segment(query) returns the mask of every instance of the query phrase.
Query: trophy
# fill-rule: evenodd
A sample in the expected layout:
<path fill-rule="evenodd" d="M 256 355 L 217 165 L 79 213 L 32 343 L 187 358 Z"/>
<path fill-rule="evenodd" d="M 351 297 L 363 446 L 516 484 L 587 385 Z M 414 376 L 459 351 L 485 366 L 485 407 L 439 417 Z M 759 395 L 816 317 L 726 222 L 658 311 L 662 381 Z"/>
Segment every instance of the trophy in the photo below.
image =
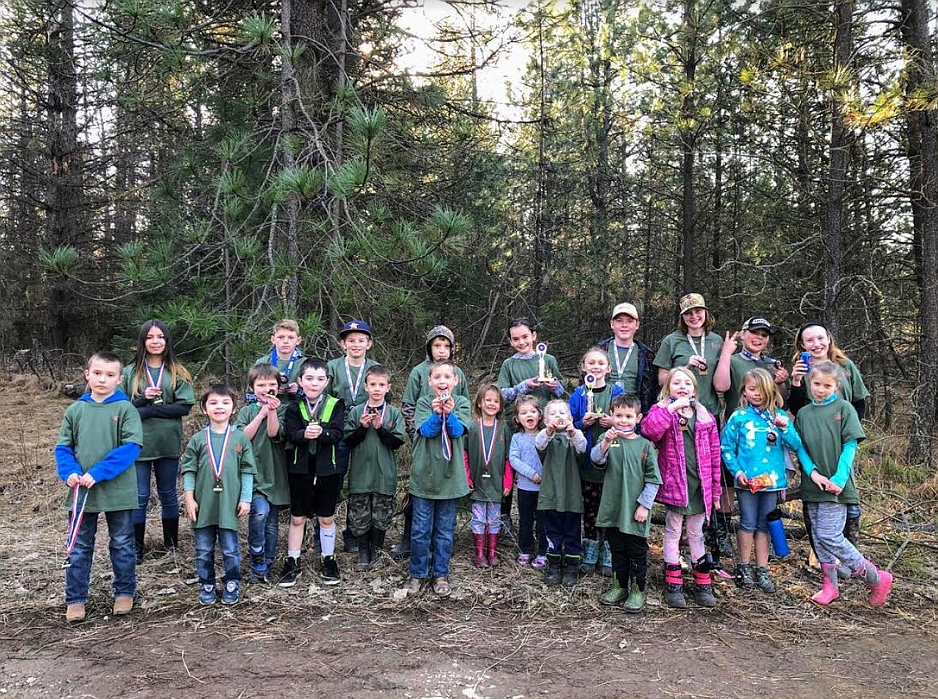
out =
<path fill-rule="evenodd" d="M 594 397 L 595 376 L 589 372 L 584 378 L 584 384 L 587 401 L 587 405 L 586 414 L 592 414 L 595 412 Z"/>
<path fill-rule="evenodd" d="M 546 357 L 547 345 L 542 342 L 537 344 L 535 349 L 538 356 L 538 371 L 537 380 L 541 383 L 546 383 L 553 379 L 550 373 L 546 370 Z"/>

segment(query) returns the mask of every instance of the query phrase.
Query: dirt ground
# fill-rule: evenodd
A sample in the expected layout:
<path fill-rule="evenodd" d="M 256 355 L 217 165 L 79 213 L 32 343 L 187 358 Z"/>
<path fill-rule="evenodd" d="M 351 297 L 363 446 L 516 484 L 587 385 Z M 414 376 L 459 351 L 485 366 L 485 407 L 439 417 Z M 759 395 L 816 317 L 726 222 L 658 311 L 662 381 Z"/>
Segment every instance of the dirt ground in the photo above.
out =
<path fill-rule="evenodd" d="M 453 567 L 454 596 L 441 602 L 430 593 L 400 602 L 391 595 L 406 577 L 406 567 L 392 564 L 366 575 L 352 572 L 352 555 L 339 557 L 347 578 L 339 588 L 320 587 L 310 558 L 299 584 L 289 591 L 263 585 L 245 586 L 243 601 L 234 608 L 198 606 L 195 588 L 183 582 L 193 565 L 187 528 L 177 558 L 151 558 L 138 569 L 138 603 L 130 618 L 111 618 L 105 526 L 100 527 L 88 621 L 71 628 L 64 623 L 62 553 L 65 519 L 57 508 L 65 491 L 55 477 L 53 453 L 60 415 L 69 400 L 39 389 L 28 376 L 0 377 L 0 426 L 9 439 L 0 461 L 0 695 L 12 697 L 217 697 L 312 696 L 433 698 L 612 697 L 937 697 L 938 653 L 934 568 L 903 570 L 903 556 L 897 558 L 895 592 L 886 608 L 872 611 L 865 603 L 865 591 L 850 581 L 843 586 L 843 597 L 830 609 L 819 609 L 808 601 L 819 579 L 803 565 L 804 543 L 795 541 L 795 554 L 771 567 L 781 590 L 773 596 L 744 592 L 719 582 L 719 608 L 670 611 L 660 604 L 660 540 L 652 539 L 649 609 L 639 617 L 601 607 L 595 600 L 607 582 L 593 575 L 570 591 L 545 589 L 536 571 L 519 569 L 509 561 L 495 570 L 479 571 L 469 566 L 468 526 L 462 518 Z M 866 543 L 873 558 L 889 562 L 897 552 L 871 536 Z M 149 543 L 157 546 L 158 524 L 153 522 Z"/>

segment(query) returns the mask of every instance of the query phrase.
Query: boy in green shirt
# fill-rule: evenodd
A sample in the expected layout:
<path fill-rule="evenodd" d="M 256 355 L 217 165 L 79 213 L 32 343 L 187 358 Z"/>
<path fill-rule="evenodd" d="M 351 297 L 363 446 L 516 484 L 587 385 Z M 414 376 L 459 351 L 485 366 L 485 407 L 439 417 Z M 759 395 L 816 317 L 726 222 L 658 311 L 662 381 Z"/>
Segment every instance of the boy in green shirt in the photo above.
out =
<path fill-rule="evenodd" d="M 271 350 L 269 354 L 259 358 L 254 365 L 267 364 L 275 368 L 278 374 L 278 395 L 282 398 L 293 398 L 298 392 L 299 387 L 298 380 L 301 365 L 305 356 L 298 346 L 302 341 L 297 322 L 291 319 L 282 319 L 275 324 L 270 338 Z"/>
<path fill-rule="evenodd" d="M 223 579 L 222 604 L 233 605 L 240 601 L 240 556 L 238 536 L 238 520 L 249 514 L 256 468 L 253 449 L 249 439 L 242 431 L 231 428 L 230 421 L 234 407 L 234 392 L 229 386 L 215 385 L 202 396 L 201 406 L 210 424 L 192 436 L 187 446 L 181 469 L 184 480 L 184 500 L 186 513 L 192 525 L 196 557 L 196 570 L 200 584 L 199 603 L 212 606 L 216 600 L 214 553 L 216 540 L 221 550 L 225 574 Z"/>
<path fill-rule="evenodd" d="M 376 364 L 367 369 L 365 383 L 368 399 L 364 404 L 356 406 L 347 413 L 344 431 L 344 440 L 350 451 L 348 478 L 348 523 L 353 535 L 358 538 L 358 557 L 357 570 L 369 570 L 376 564 L 384 547 L 385 538 L 394 510 L 394 498 L 397 482 L 397 469 L 394 453 L 404 442 L 405 434 L 404 418 L 400 410 L 388 404 L 386 397 L 390 387 L 390 374 L 386 368 Z"/>
<path fill-rule="evenodd" d="M 290 504 L 290 498 L 283 441 L 283 416 L 286 406 L 277 396 L 280 372 L 271 364 L 257 364 L 248 371 L 247 383 L 257 400 L 245 406 L 239 411 L 235 424 L 251 440 L 257 469 L 249 519 L 248 542 L 251 558 L 251 567 L 247 580 L 252 583 L 266 582 L 270 567 L 275 558 L 275 552 L 279 531 L 279 509 Z"/>
<path fill-rule="evenodd" d="M 55 454 L 58 475 L 73 492 L 68 544 L 74 547 L 66 564 L 66 618 L 69 623 L 84 620 L 91 570 L 99 512 L 104 513 L 108 524 L 110 558 L 113 571 L 114 615 L 123 615 L 131 612 L 136 588 L 136 557 L 131 513 L 137 506 L 136 471 L 131 468 L 140 452 L 142 443 L 142 426 L 138 413 L 126 395 L 117 389 L 121 376 L 122 363 L 115 354 L 100 352 L 90 358 L 84 374 L 88 385 L 87 392 L 65 411 Z"/>

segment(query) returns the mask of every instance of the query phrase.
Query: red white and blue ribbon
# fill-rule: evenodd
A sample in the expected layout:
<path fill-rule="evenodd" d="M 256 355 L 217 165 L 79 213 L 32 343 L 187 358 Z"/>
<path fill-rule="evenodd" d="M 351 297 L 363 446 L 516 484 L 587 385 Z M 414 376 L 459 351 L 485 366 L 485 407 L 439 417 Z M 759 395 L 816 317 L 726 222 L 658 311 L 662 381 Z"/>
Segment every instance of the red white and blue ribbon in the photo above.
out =
<path fill-rule="evenodd" d="M 215 454 L 212 442 L 212 435 L 210 426 L 206 426 L 206 438 L 210 462 L 216 481 L 220 481 L 224 470 L 224 464 L 227 453 L 228 446 L 232 430 L 230 424 L 225 431 L 221 449 L 220 457 Z"/>
<path fill-rule="evenodd" d="M 442 424 L 441 434 L 442 448 L 442 454 L 444 459 L 448 462 L 452 460 L 452 447 L 450 438 L 447 432 L 445 409 L 441 414 Z"/>
<path fill-rule="evenodd" d="M 76 544 L 84 513 L 86 503 L 88 498 L 89 490 L 79 485 L 73 487 L 72 506 L 69 515 L 69 521 L 65 545 L 66 556 L 70 556 L 73 551 Z"/>
<path fill-rule="evenodd" d="M 489 466 L 491 459 L 497 432 L 498 432 L 498 422 L 496 419 L 492 427 L 491 437 L 487 445 L 485 438 L 485 425 L 480 417 L 478 421 L 480 440 L 485 470 L 489 470 Z"/>

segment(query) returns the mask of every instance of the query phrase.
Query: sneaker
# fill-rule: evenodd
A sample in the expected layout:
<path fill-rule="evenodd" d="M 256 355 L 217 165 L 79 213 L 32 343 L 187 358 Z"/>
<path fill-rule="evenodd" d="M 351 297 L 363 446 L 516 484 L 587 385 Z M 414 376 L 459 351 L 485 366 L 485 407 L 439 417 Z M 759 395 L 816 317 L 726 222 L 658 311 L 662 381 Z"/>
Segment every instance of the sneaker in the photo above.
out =
<path fill-rule="evenodd" d="M 755 581 L 753 575 L 753 568 L 751 564 L 745 563 L 739 563 L 736 567 L 736 576 L 739 586 L 744 589 L 752 589 L 755 585 Z"/>
<path fill-rule="evenodd" d="M 518 555 L 516 561 L 517 565 L 524 567 L 528 566 L 531 562 L 531 556 L 528 554 L 522 553 Z"/>
<path fill-rule="evenodd" d="M 216 592 L 214 583 L 206 584 L 201 585 L 199 596 L 199 603 L 205 606 L 214 605 L 216 601 Z"/>
<path fill-rule="evenodd" d="M 246 577 L 246 581 L 251 584 L 259 584 L 268 582 L 267 568 L 256 568 L 252 566 L 249 571 Z"/>
<path fill-rule="evenodd" d="M 289 588 L 295 585 L 302 572 L 299 558 L 288 557 L 284 558 L 284 566 L 280 577 L 277 583 L 278 587 Z"/>
<path fill-rule="evenodd" d="M 83 621 L 86 615 L 84 604 L 72 604 L 67 605 L 66 614 L 66 621 L 69 623 L 77 623 Z"/>
<path fill-rule="evenodd" d="M 222 593 L 222 603 L 226 605 L 233 605 L 238 603 L 240 599 L 240 585 L 239 581 L 234 580 L 230 580 L 225 583 Z"/>
<path fill-rule="evenodd" d="M 531 567 L 539 570 L 545 568 L 547 565 L 547 560 L 546 556 L 536 556 L 531 563 Z"/>
<path fill-rule="evenodd" d="M 341 584 L 341 575 L 334 555 L 321 558 L 320 572 L 320 576 L 323 584 L 329 586 Z"/>
<path fill-rule="evenodd" d="M 762 591 L 770 594 L 776 592 L 776 585 L 771 581 L 767 567 L 756 567 L 754 573 L 755 581 L 755 585 Z"/>

